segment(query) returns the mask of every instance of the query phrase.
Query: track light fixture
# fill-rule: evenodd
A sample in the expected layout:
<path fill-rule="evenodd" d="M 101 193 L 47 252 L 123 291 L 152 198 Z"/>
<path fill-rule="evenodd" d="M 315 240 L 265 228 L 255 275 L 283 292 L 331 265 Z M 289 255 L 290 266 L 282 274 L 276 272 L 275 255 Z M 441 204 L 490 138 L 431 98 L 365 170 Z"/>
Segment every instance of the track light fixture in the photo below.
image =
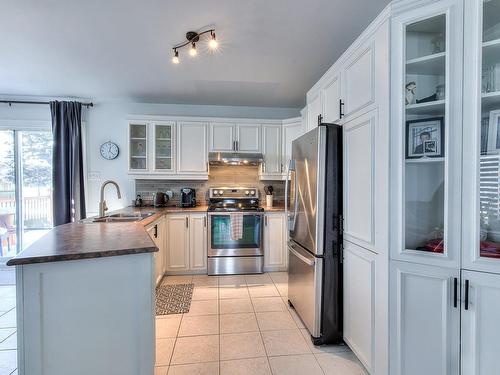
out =
<path fill-rule="evenodd" d="M 189 51 L 189 55 L 193 57 L 197 55 L 197 47 L 196 43 L 200 42 L 200 37 L 206 34 L 210 33 L 210 39 L 208 45 L 210 49 L 215 50 L 218 48 L 218 42 L 216 38 L 215 29 L 211 29 L 199 32 L 190 31 L 186 33 L 186 37 L 187 41 L 180 44 L 172 48 L 174 54 L 172 58 L 172 63 L 177 64 L 180 62 L 179 57 L 179 52 L 178 50 L 189 45 L 190 45 Z"/>

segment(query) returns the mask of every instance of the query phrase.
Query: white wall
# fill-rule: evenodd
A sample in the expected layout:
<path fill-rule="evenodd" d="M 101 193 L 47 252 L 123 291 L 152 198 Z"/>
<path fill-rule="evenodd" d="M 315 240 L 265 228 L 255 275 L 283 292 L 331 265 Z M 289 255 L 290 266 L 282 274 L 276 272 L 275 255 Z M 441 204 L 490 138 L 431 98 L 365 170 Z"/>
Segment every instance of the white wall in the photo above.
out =
<path fill-rule="evenodd" d="M 134 197 L 134 180 L 127 175 L 126 145 L 127 133 L 127 117 L 135 115 L 162 115 L 231 117 L 281 119 L 299 116 L 299 109 L 277 108 L 235 107 L 192 105 L 133 103 L 113 100 L 94 100 L 94 107 L 89 109 L 83 109 L 82 117 L 86 124 L 87 146 L 87 168 L 89 172 L 96 172 L 100 178 L 89 180 L 87 188 L 87 210 L 89 215 L 94 214 L 98 211 L 99 192 L 100 184 L 107 179 L 112 179 L 118 182 L 122 191 L 122 199 L 118 201 L 112 187 L 107 190 L 106 197 L 110 210 L 130 205 Z M 17 121 L 21 120 L 50 121 L 50 110 L 48 106 L 38 105 L 12 105 L 0 104 L 0 122 Z M 120 148 L 120 154 L 117 159 L 110 161 L 102 159 L 99 153 L 99 145 L 109 140 L 116 142 Z"/>

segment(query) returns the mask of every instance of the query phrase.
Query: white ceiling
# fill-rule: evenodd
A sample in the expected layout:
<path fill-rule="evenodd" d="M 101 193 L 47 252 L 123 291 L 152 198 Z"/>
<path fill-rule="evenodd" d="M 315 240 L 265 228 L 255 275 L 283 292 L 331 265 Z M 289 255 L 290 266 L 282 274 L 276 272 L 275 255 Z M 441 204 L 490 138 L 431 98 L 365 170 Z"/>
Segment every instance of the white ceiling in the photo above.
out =
<path fill-rule="evenodd" d="M 43 0 L 5 0 L 0 2 L 0 94 L 15 95 L 68 96 L 94 98 L 111 98 L 145 102 L 283 107 L 301 107 L 305 101 L 305 93 L 387 4 L 388 0 L 195 0 Z M 211 54 L 200 46 L 198 57 L 189 58 L 186 51 L 180 51 L 181 65 L 171 64 L 171 47 L 184 39 L 185 31 L 215 26 L 221 46 L 219 53 Z"/>

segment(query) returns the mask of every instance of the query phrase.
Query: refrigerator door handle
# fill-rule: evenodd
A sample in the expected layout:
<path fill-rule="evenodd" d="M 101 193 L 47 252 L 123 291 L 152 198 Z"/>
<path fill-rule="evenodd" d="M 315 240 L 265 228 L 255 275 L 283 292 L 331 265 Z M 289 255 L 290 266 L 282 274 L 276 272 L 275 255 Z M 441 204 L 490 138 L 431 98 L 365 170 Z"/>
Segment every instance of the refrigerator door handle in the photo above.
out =
<path fill-rule="evenodd" d="M 312 267 L 315 265 L 315 260 L 313 259 L 309 259 L 304 256 L 295 250 L 292 246 L 288 246 L 290 252 L 294 255 L 300 260 L 309 266 Z"/>

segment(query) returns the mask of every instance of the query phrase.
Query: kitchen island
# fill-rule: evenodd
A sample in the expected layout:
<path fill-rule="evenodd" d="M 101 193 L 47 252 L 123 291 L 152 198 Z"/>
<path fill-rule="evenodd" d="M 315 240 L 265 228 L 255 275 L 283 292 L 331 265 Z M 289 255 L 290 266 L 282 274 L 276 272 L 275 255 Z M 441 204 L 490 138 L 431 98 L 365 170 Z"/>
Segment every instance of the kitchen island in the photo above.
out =
<path fill-rule="evenodd" d="M 19 374 L 34 375 L 42 374 L 59 375 L 117 374 L 122 375 L 153 374 L 155 357 L 154 282 L 154 254 L 158 249 L 140 222 L 120 223 L 74 223 L 58 226 L 7 263 L 16 267 L 16 271 Z"/>

